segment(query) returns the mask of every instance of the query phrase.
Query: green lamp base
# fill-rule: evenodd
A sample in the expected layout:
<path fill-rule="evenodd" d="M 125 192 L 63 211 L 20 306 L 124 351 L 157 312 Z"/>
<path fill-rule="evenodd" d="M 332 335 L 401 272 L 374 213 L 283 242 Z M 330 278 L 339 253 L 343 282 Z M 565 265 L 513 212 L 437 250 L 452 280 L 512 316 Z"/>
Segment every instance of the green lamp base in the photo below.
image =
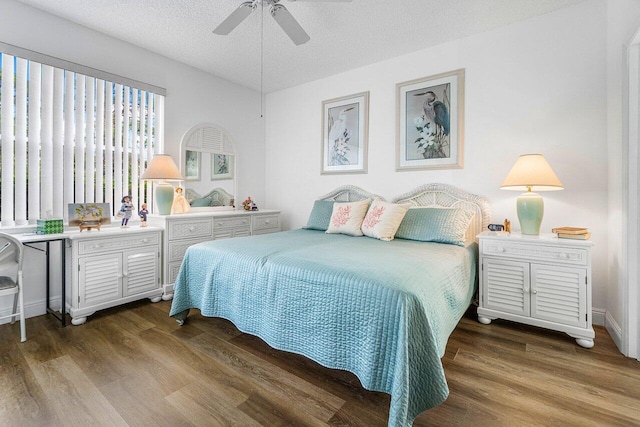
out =
<path fill-rule="evenodd" d="M 161 182 L 156 184 L 155 191 L 156 201 L 156 205 L 158 209 L 158 213 L 161 215 L 170 215 L 174 197 L 174 187 L 170 184 Z"/>
<path fill-rule="evenodd" d="M 521 233 L 524 235 L 539 235 L 544 209 L 544 205 L 542 197 L 538 194 L 530 191 L 520 195 L 517 200 L 517 213 L 521 228 Z"/>

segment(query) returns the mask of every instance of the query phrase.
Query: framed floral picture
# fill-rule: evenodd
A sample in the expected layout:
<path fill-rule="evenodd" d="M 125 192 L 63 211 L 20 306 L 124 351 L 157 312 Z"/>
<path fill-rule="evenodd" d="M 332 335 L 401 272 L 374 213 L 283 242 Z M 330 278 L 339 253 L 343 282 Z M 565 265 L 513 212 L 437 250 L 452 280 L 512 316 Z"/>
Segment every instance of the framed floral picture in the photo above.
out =
<path fill-rule="evenodd" d="M 85 229 L 97 228 L 99 230 L 102 225 L 110 224 L 112 212 L 109 203 L 70 203 L 68 206 L 68 220 L 69 226 L 79 226 L 81 231 Z"/>
<path fill-rule="evenodd" d="M 200 152 L 196 151 L 186 150 L 185 153 L 185 163 L 184 168 L 185 174 L 185 180 L 191 181 L 195 181 L 200 180 Z"/>
<path fill-rule="evenodd" d="M 464 68 L 449 72 L 397 84 L 397 126 L 396 149 L 396 170 L 451 169 L 463 167 L 464 117 Z"/>
<path fill-rule="evenodd" d="M 322 101 L 322 143 L 321 174 L 358 173 L 367 173 L 367 165 L 368 123 L 369 91 L 330 100 Z"/>
<path fill-rule="evenodd" d="M 233 179 L 234 175 L 234 160 L 233 155 L 217 153 L 211 153 L 211 180 L 216 180 Z"/>

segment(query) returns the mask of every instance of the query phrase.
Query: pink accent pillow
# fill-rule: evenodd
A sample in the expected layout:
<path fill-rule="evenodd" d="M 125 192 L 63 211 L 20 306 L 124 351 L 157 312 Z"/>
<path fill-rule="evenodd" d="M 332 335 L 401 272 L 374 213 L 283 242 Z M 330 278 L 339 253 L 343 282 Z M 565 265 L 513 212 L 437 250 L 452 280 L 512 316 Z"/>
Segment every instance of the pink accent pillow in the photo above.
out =
<path fill-rule="evenodd" d="M 369 198 L 358 202 L 340 203 L 334 203 L 332 214 L 326 233 L 333 234 L 344 234 L 354 236 L 362 236 L 363 234 L 361 229 L 362 223 L 370 203 Z"/>
<path fill-rule="evenodd" d="M 386 241 L 390 241 L 394 239 L 395 234 L 411 204 L 396 204 L 385 202 L 379 199 L 374 200 L 363 221 L 362 228 L 362 233 L 366 236 Z"/>

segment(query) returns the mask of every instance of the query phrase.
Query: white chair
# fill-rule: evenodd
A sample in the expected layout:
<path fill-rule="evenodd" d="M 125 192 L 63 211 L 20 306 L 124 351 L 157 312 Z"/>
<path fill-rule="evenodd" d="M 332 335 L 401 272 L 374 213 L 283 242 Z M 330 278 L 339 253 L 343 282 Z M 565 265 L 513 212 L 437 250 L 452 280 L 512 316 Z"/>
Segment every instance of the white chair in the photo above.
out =
<path fill-rule="evenodd" d="M 26 342 L 26 333 L 24 313 L 23 288 L 22 256 L 23 250 L 23 246 L 21 242 L 13 236 L 5 233 L 0 233 L 0 296 L 10 295 L 14 294 L 14 301 L 12 314 L 4 316 L 0 316 L 0 319 L 12 318 L 11 323 L 15 323 L 16 316 L 20 317 L 21 342 Z"/>

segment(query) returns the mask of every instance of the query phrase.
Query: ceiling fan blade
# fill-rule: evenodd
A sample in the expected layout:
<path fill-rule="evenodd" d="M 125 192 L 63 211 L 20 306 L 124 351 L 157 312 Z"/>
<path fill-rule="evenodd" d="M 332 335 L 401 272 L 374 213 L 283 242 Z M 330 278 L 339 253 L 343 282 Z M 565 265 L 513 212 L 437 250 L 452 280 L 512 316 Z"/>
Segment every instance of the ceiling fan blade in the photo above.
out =
<path fill-rule="evenodd" d="M 296 45 L 300 45 L 305 43 L 310 40 L 310 37 L 285 7 L 279 4 L 274 4 L 271 9 L 271 15 Z"/>
<path fill-rule="evenodd" d="M 220 24 L 212 32 L 219 35 L 227 35 L 234 29 L 244 20 L 248 17 L 255 8 L 255 3 L 251 1 L 247 1 L 243 3 L 233 12 Z"/>

